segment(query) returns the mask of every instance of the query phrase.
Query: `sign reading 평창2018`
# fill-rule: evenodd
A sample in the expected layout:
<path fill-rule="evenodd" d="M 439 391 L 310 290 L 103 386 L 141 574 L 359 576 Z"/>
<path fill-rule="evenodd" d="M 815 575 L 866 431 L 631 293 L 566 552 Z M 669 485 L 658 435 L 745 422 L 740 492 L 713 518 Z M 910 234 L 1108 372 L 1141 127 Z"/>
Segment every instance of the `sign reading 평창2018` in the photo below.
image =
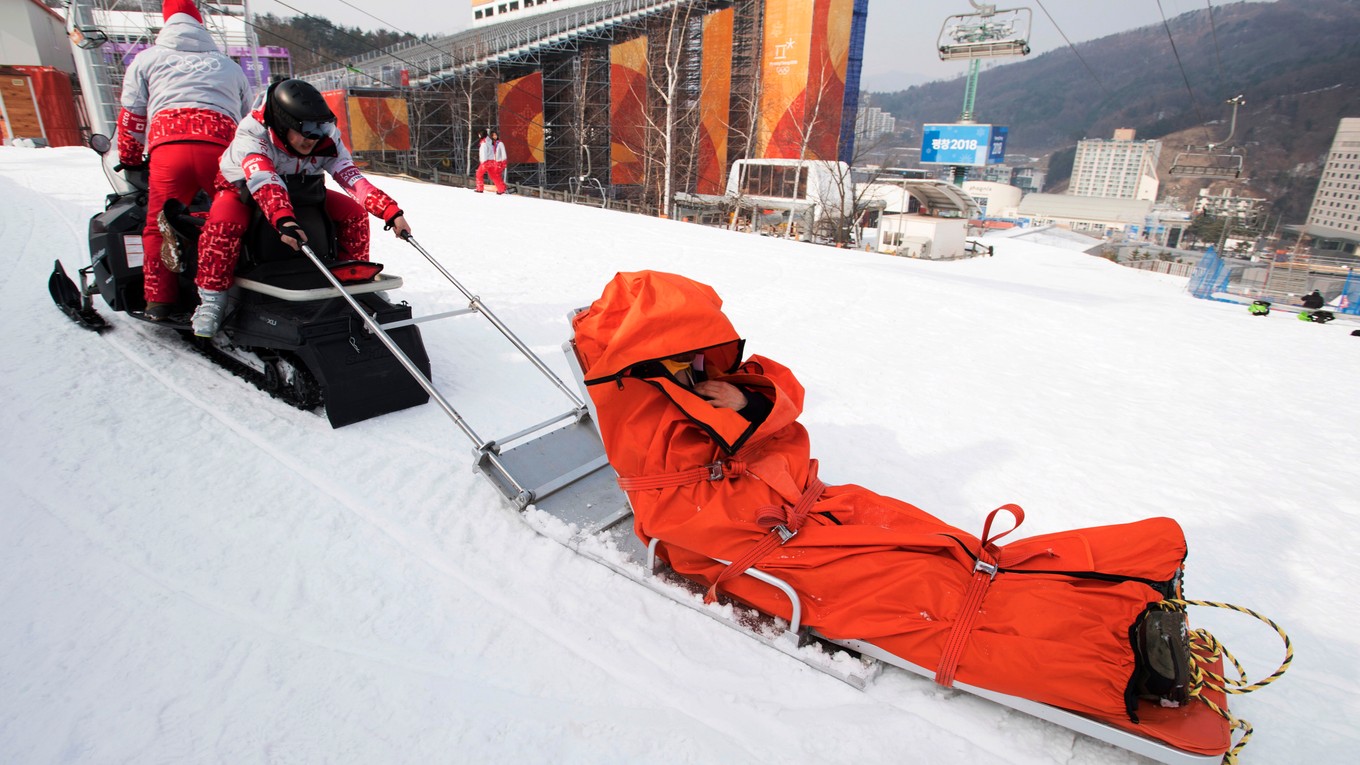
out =
<path fill-rule="evenodd" d="M 979 124 L 925 124 L 923 128 L 923 134 L 920 163 L 925 164 L 939 164 L 969 166 L 982 166 L 1004 162 L 1005 149 L 1008 127 Z"/>

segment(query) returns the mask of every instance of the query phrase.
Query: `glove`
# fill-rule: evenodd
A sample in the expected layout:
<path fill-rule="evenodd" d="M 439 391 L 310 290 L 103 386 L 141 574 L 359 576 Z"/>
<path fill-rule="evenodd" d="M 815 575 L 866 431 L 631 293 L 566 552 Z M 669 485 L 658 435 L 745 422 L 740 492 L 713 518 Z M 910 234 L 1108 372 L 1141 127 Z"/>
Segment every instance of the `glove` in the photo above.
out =
<path fill-rule="evenodd" d="M 124 177 L 132 187 L 138 190 L 145 191 L 149 188 L 149 167 L 146 163 L 141 163 L 134 165 L 128 165 L 124 163 L 119 163 L 114 166 L 113 170 L 116 172 L 122 172 Z"/>
<path fill-rule="evenodd" d="M 287 216 L 280 219 L 276 225 L 276 229 L 280 235 L 283 242 L 294 250 L 300 250 L 300 245 L 307 242 L 306 234 L 294 217 Z"/>
<path fill-rule="evenodd" d="M 384 230 L 394 230 L 394 234 L 399 238 L 404 240 L 409 238 L 411 234 L 411 228 L 404 218 L 404 214 L 401 210 L 397 210 L 397 212 L 387 220 Z"/>

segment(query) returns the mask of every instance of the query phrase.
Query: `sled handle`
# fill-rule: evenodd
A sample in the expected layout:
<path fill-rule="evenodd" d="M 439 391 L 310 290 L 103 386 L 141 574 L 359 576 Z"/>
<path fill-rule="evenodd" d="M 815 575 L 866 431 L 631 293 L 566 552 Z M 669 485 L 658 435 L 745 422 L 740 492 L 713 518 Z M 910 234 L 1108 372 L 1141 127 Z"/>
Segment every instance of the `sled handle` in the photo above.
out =
<path fill-rule="evenodd" d="M 990 512 L 985 522 L 980 546 L 985 549 L 1001 538 L 1016 530 L 1024 521 L 1024 511 L 1019 505 L 1008 503 Z M 998 534 L 994 537 L 989 536 L 993 521 L 998 513 L 1003 510 L 1008 512 L 1013 516 L 1014 523 L 1012 527 L 1006 531 Z"/>
<path fill-rule="evenodd" d="M 401 238 L 414 248 L 469 300 L 470 307 L 487 318 L 500 333 L 504 336 L 546 377 L 571 401 L 577 410 L 584 410 L 585 404 L 577 394 L 570 388 L 497 317 L 481 302 L 480 298 L 472 294 L 437 260 L 407 232 Z"/>

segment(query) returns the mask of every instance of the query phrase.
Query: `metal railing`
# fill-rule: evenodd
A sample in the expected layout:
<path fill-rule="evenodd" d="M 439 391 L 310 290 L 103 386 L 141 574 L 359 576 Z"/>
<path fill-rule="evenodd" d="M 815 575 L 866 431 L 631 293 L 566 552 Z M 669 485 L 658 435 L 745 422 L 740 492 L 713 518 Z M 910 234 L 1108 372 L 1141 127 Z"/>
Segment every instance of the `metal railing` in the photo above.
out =
<path fill-rule="evenodd" d="M 544 188 L 536 185 L 507 182 L 507 187 L 518 195 L 588 206 L 618 210 L 631 213 L 646 213 L 643 205 L 629 200 L 607 199 L 594 187 L 583 185 L 564 191 Z M 472 176 L 440 170 L 436 167 L 422 168 L 400 160 L 388 161 L 364 157 L 367 163 L 366 170 L 378 174 L 396 177 L 403 177 L 450 187 L 471 188 L 476 184 Z"/>
<path fill-rule="evenodd" d="M 303 79 L 330 87 L 347 84 L 357 76 L 350 69 L 363 70 L 363 80 L 381 79 L 383 66 L 408 69 L 411 84 L 427 84 L 506 60 L 517 58 L 542 49 L 559 46 L 581 37 L 597 36 L 609 28 L 683 4 L 693 4 L 700 0 L 614 0 L 587 7 L 568 9 L 526 19 L 471 29 L 430 42 L 411 40 L 351 58 L 347 66 L 325 68 L 298 75 Z"/>

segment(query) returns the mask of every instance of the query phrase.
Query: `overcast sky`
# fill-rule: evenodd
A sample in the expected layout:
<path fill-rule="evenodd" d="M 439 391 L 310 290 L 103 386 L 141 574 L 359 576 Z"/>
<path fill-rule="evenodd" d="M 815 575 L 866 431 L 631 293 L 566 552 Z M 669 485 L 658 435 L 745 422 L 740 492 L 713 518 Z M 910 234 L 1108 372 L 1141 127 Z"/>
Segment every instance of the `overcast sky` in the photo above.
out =
<path fill-rule="evenodd" d="M 946 16 L 974 12 L 968 0 L 870 0 L 865 54 L 863 88 L 876 91 L 901 89 L 920 82 L 957 77 L 966 71 L 966 61 L 940 62 L 936 53 L 936 41 Z M 417 34 L 442 34 L 466 28 L 471 22 L 471 3 L 463 0 L 249 0 L 252 12 L 291 16 L 306 13 L 326 18 L 337 24 L 367 29 L 390 28 Z M 1158 0 L 1002 0 L 997 8 L 1030 8 L 1032 13 L 1031 46 L 1034 55 L 1067 46 L 1064 36 L 1074 44 L 1139 27 L 1162 23 Z M 1189 11 L 1231 4 L 1240 0 L 1159 0 L 1168 19 Z"/>

